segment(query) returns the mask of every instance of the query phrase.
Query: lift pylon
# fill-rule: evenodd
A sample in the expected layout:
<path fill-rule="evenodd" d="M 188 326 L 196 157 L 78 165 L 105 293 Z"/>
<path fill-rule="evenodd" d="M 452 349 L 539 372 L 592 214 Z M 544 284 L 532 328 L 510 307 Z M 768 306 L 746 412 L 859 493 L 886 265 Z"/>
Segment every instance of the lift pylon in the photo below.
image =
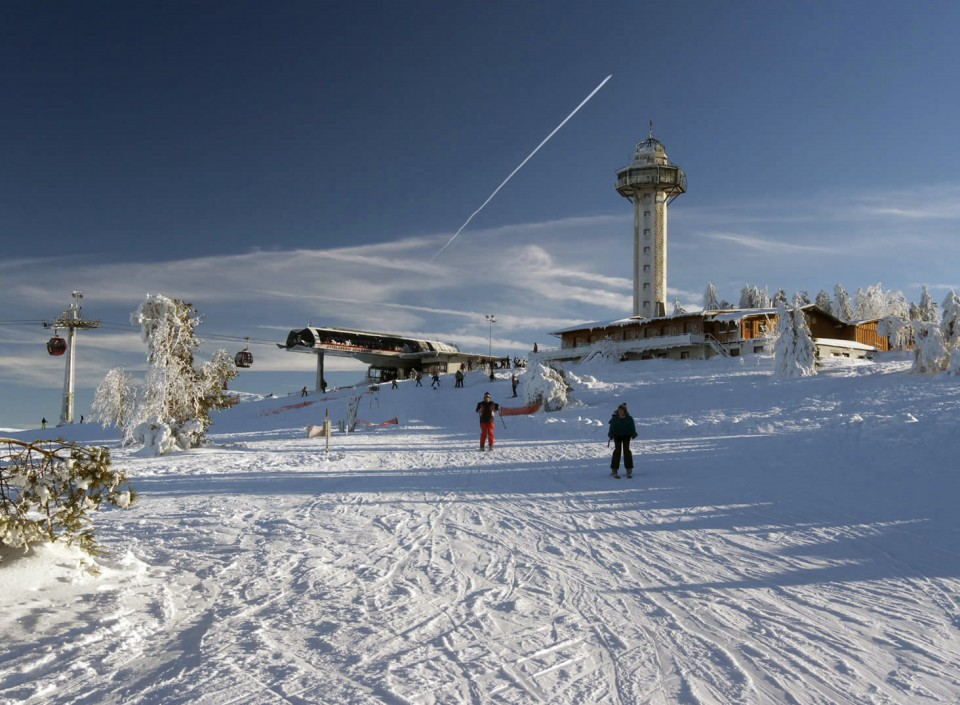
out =
<path fill-rule="evenodd" d="M 44 327 L 51 327 L 56 330 L 61 329 L 67 329 L 66 353 L 63 400 L 59 425 L 73 423 L 74 413 L 74 405 L 76 333 L 77 329 L 91 329 L 100 327 L 100 321 L 87 320 L 82 318 L 80 301 L 83 297 L 82 292 L 73 290 L 72 295 L 74 299 L 69 308 L 51 323 L 44 323 Z"/>

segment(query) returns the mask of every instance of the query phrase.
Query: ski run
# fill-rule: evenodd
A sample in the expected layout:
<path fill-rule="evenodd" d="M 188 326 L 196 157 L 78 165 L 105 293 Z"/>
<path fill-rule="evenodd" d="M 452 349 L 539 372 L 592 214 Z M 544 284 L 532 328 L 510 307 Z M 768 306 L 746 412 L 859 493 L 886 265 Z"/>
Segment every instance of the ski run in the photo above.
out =
<path fill-rule="evenodd" d="M 521 376 L 520 398 L 511 398 L 508 372 L 493 382 L 480 372 L 468 374 L 462 390 L 445 376 L 438 391 L 409 382 L 362 395 L 353 434 L 337 430 L 361 389 L 247 400 L 216 416 L 206 448 L 157 457 L 117 445 L 116 431 L 89 424 L 15 434 L 22 438 L 64 435 L 88 444 L 107 444 L 141 496 L 132 509 L 99 512 L 94 525 L 106 554 L 90 560 L 58 544 L 21 556 L 5 550 L 0 563 L 3 644 L 0 648 L 0 704 L 390 704 L 909 705 L 960 703 L 960 537 L 958 472 L 960 384 L 952 375 L 911 375 L 909 361 L 894 356 L 877 362 L 828 362 L 813 378 L 777 379 L 769 355 L 741 360 L 604 362 L 565 366 L 565 408 L 497 419 L 495 451 L 479 453 L 476 404 L 487 390 L 504 407 L 525 404 L 523 393 L 538 386 L 534 368 Z M 637 425 L 634 478 L 612 481 L 606 423 L 620 402 L 627 402 Z M 325 411 L 334 422 L 331 440 L 307 435 L 306 427 L 323 423 Z"/>

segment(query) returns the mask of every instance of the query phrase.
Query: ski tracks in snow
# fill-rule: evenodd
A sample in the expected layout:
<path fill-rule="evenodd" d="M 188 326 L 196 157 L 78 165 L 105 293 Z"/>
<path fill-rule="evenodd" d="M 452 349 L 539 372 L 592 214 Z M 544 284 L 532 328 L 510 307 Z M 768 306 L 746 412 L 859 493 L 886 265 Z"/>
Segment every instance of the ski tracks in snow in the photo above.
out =
<path fill-rule="evenodd" d="M 607 448 L 591 440 L 501 442 L 493 452 L 462 449 L 476 440 L 420 431 L 403 443 L 358 433 L 348 450 L 326 455 L 301 439 L 248 445 L 245 453 L 206 451 L 204 457 L 217 473 L 198 475 L 167 460 L 134 459 L 146 515 L 106 512 L 101 532 L 106 542 L 130 547 L 131 560 L 92 604 L 113 617 L 97 619 L 91 606 L 84 648 L 44 640 L 45 659 L 18 655 L 19 681 L 7 667 L 0 694 L 8 702 L 103 703 L 385 703 L 391 704 L 570 703 L 725 705 L 872 703 L 934 702 L 945 681 L 958 684 L 957 603 L 949 583 L 932 576 L 917 576 L 906 558 L 880 554 L 866 527 L 810 522 L 753 502 L 692 506 L 657 461 L 677 454 L 676 443 L 645 444 L 637 478 L 614 481 L 606 474 Z M 903 568 L 895 580 L 832 580 L 845 561 L 808 550 L 841 534 L 860 543 L 862 560 L 876 559 Z"/>

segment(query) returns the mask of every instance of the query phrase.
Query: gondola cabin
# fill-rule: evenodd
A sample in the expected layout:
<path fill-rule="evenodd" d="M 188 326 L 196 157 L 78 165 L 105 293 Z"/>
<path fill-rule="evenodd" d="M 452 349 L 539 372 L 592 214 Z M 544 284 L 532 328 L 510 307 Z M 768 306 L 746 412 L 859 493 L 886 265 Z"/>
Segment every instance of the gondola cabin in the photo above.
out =
<path fill-rule="evenodd" d="M 235 357 L 235 365 L 239 368 L 248 368 L 252 366 L 253 362 L 253 357 L 252 353 L 245 349 L 237 353 Z"/>
<path fill-rule="evenodd" d="M 65 339 L 59 336 L 54 336 L 47 341 L 47 350 L 50 355 L 57 356 L 63 355 L 67 349 L 67 343 Z"/>

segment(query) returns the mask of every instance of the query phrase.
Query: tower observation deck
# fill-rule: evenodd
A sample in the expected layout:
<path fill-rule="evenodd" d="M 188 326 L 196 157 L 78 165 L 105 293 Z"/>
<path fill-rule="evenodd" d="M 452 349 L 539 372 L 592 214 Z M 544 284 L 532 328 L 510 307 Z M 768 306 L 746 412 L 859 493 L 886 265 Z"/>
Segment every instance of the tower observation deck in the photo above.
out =
<path fill-rule="evenodd" d="M 667 291 L 667 207 L 678 196 L 687 191 L 686 176 L 682 169 L 669 161 L 664 145 L 653 137 L 652 124 L 648 138 L 637 145 L 635 154 L 631 163 L 617 171 L 616 189 L 620 195 L 630 200 L 634 207 L 634 270 L 633 315 L 647 318 L 665 315 Z"/>

